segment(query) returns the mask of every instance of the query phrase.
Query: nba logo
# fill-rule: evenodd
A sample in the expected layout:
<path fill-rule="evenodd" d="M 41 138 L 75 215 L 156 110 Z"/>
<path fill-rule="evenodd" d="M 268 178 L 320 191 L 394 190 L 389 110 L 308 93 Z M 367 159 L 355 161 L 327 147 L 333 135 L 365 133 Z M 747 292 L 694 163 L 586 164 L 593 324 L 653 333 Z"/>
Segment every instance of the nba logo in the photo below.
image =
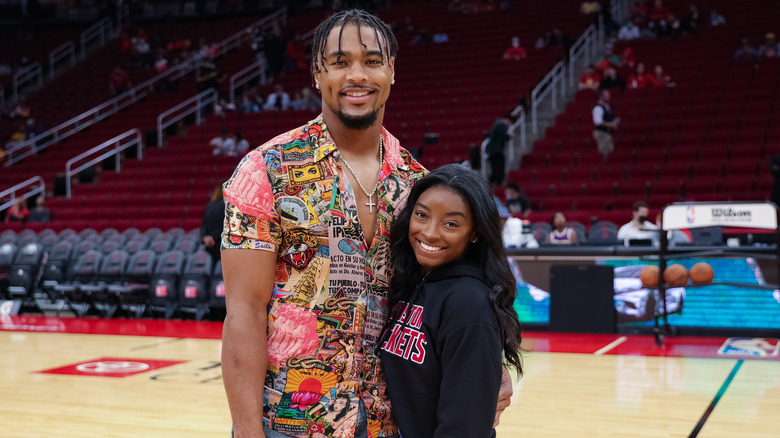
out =
<path fill-rule="evenodd" d="M 225 295 L 225 289 L 224 284 L 218 284 L 216 288 L 216 296 L 219 297 L 224 297 Z"/>
<path fill-rule="evenodd" d="M 167 297 L 167 286 L 165 285 L 157 285 L 155 288 L 155 296 L 158 297 Z"/>
<path fill-rule="evenodd" d="M 185 297 L 188 298 L 196 298 L 197 296 L 197 287 L 195 286 L 186 286 L 185 289 Z"/>
<path fill-rule="evenodd" d="M 695 207 L 691 206 L 687 206 L 689 207 L 686 207 L 686 220 L 687 224 L 693 224 L 695 221 Z"/>
<path fill-rule="evenodd" d="M 780 354 L 780 340 L 769 338 L 728 338 L 718 351 L 718 355 L 729 356 L 748 356 L 764 358 L 773 357 L 778 357 Z"/>

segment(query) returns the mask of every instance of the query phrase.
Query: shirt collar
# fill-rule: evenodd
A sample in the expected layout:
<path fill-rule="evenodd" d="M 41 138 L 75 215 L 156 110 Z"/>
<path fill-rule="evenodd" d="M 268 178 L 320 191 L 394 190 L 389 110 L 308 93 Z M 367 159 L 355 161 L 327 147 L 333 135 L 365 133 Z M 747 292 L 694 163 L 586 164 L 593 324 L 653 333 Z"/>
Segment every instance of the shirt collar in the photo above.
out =
<path fill-rule="evenodd" d="M 401 154 L 401 148 L 399 140 L 383 127 L 381 133 L 384 151 L 382 174 L 386 176 L 392 173 L 396 170 L 408 170 L 409 166 L 404 160 Z M 304 133 L 321 133 L 313 146 L 314 157 L 315 161 L 319 161 L 334 153 L 338 149 L 331 137 L 321 114 L 316 118 L 303 127 Z"/>

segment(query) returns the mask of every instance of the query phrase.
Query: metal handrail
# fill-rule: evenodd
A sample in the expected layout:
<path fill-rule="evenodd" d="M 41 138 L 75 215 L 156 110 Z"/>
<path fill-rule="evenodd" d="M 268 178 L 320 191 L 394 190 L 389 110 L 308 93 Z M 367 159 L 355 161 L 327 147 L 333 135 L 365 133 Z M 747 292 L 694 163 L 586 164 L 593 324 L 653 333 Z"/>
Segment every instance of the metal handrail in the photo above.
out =
<path fill-rule="evenodd" d="M 69 58 L 69 66 L 72 67 L 76 64 L 76 55 L 75 44 L 71 41 L 69 41 L 52 50 L 49 54 L 49 78 L 51 81 L 54 77 L 55 65 L 60 61 L 66 58 Z"/>
<path fill-rule="evenodd" d="M 87 44 L 99 38 L 100 43 L 99 47 L 105 44 L 110 39 L 113 37 L 113 24 L 110 18 L 105 18 L 99 21 L 81 33 L 80 38 L 81 43 L 80 47 L 81 49 L 80 56 L 82 59 L 86 57 L 87 51 Z"/>
<path fill-rule="evenodd" d="M 115 37 L 119 35 L 124 25 L 129 24 L 130 18 L 130 10 L 128 2 L 125 2 L 121 7 L 117 9 L 116 26 L 115 33 Z"/>
<path fill-rule="evenodd" d="M 3 165 L 7 167 L 76 133 L 97 121 L 105 118 L 145 97 L 156 83 L 164 79 L 175 80 L 195 70 L 200 64 L 197 54 L 173 67 L 138 85 L 119 96 L 111 99 L 73 118 L 54 127 L 32 139 L 28 140 L 6 150 L 7 162 Z M 228 51 L 227 47 L 239 47 L 233 45 L 235 41 L 240 41 L 252 32 L 255 27 L 267 25 L 277 18 L 282 17 L 282 24 L 286 23 L 286 8 L 282 8 L 250 26 L 225 39 L 220 44 L 220 56 Z M 29 150 L 20 154 L 14 153 L 25 148 Z M 100 116 L 96 120 L 90 121 L 91 116 Z"/>
<path fill-rule="evenodd" d="M 14 204 L 16 200 L 16 191 L 26 187 L 31 186 L 37 183 L 38 187 L 33 189 L 22 195 L 23 200 L 29 198 L 39 193 L 45 193 L 45 182 L 41 176 L 36 176 L 0 192 L 0 199 L 2 199 L 9 195 L 10 195 L 10 199 L 7 203 L 0 204 L 0 212 L 8 208 Z"/>
<path fill-rule="evenodd" d="M 143 160 L 143 145 L 141 131 L 136 128 L 125 132 L 71 159 L 67 162 L 65 167 L 66 197 L 71 199 L 71 178 L 83 170 L 114 155 L 115 157 L 115 168 L 116 172 L 120 172 L 121 168 L 120 164 L 121 158 L 120 152 L 133 146 L 138 145 L 138 159 Z M 83 159 L 107 149 L 111 149 L 98 156 L 91 159 L 75 168 L 72 168 L 74 164 Z M 128 138 L 131 139 L 126 143 L 121 143 Z"/>
<path fill-rule="evenodd" d="M 13 101 L 18 100 L 19 90 L 23 84 L 33 79 L 37 78 L 38 86 L 42 86 L 43 77 L 42 72 L 42 66 L 38 61 L 32 64 L 19 70 L 14 74 L 12 79 L 13 83 Z"/>
<path fill-rule="evenodd" d="M 569 67 L 568 69 L 569 83 L 571 87 L 575 87 L 574 68 L 575 62 L 584 54 L 586 66 L 592 64 L 592 57 L 594 53 L 594 47 L 596 40 L 596 28 L 592 23 L 572 46 L 569 51 Z"/>
<path fill-rule="evenodd" d="M 182 102 L 160 114 L 157 119 L 157 125 L 158 147 L 163 146 L 163 132 L 168 127 L 191 114 L 196 113 L 196 124 L 200 125 L 202 122 L 202 110 L 212 104 L 217 102 L 218 95 L 215 89 L 212 88 L 202 92 L 197 95 Z M 173 114 L 177 114 L 166 121 L 165 118 Z"/>
<path fill-rule="evenodd" d="M 534 135 L 538 132 L 537 113 L 537 108 L 548 94 L 552 93 L 551 105 L 553 110 L 557 110 L 557 94 L 556 85 L 560 83 L 562 96 L 566 94 L 565 67 L 563 61 L 559 61 L 543 79 L 539 83 L 533 90 L 531 94 L 532 118 L 532 131 Z"/>
<path fill-rule="evenodd" d="M 229 97 L 231 103 L 235 104 L 236 89 L 259 76 L 261 77 L 261 83 L 265 83 L 267 80 L 265 73 L 267 65 L 261 61 L 257 61 L 231 76 L 230 81 Z"/>

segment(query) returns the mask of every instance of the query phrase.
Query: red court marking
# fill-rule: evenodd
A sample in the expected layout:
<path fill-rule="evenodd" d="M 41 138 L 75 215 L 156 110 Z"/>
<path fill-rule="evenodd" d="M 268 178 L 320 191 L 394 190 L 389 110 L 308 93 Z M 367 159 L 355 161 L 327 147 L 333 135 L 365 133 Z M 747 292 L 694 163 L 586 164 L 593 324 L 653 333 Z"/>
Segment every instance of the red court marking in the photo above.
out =
<path fill-rule="evenodd" d="M 89 318 L 60 318 L 35 315 L 0 317 L 0 330 L 7 331 L 21 331 L 86 334 L 169 337 L 180 337 L 204 339 L 221 339 L 223 323 L 219 322 L 148 319 L 111 319 Z"/>
<path fill-rule="evenodd" d="M 36 373 L 71 375 L 96 377 L 112 377 L 119 378 L 131 376 L 150 371 L 186 362 L 179 360 L 157 360 L 125 358 L 108 358 L 104 357 L 51 369 L 39 371 Z"/>

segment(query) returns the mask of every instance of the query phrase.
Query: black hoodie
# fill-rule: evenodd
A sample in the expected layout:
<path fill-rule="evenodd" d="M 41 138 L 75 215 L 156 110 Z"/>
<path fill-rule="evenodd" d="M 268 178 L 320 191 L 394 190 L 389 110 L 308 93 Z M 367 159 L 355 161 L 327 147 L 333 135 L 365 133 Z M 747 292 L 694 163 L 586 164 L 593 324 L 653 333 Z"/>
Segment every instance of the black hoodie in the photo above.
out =
<path fill-rule="evenodd" d="M 406 309 L 390 329 L 380 351 L 393 413 L 404 438 L 487 438 L 495 436 L 493 425 L 502 372 L 502 343 L 496 316 L 489 302 L 489 289 L 477 267 L 462 261 L 456 261 L 430 271 L 409 304 L 403 303 Z"/>

